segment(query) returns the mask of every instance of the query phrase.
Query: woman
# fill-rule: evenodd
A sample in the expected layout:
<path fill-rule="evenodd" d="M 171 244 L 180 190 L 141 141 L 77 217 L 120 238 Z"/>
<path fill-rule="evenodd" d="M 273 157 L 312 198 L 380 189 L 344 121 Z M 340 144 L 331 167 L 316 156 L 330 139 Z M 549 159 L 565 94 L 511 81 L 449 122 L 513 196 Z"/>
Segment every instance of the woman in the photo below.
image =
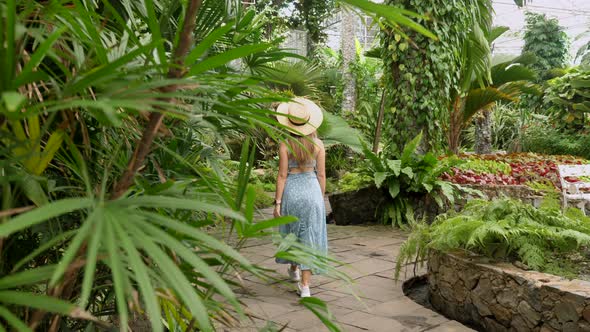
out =
<path fill-rule="evenodd" d="M 286 116 L 278 116 L 278 121 L 290 129 L 292 136 L 285 142 L 280 144 L 279 153 L 279 172 L 277 180 L 274 216 L 290 215 L 299 218 L 296 222 L 280 226 L 280 231 L 283 235 L 294 234 L 299 242 L 311 248 L 320 253 L 327 254 L 327 234 L 326 230 L 324 196 L 326 179 L 325 174 L 325 152 L 323 144 L 317 137 L 316 130 L 324 119 L 321 109 L 311 101 L 303 98 L 295 98 L 292 102 L 280 104 L 276 111 Z M 311 297 L 309 285 L 312 273 L 312 267 L 278 258 L 276 263 L 289 264 L 288 273 L 293 281 L 297 281 L 300 297 Z M 321 272 L 314 269 L 315 274 Z"/>

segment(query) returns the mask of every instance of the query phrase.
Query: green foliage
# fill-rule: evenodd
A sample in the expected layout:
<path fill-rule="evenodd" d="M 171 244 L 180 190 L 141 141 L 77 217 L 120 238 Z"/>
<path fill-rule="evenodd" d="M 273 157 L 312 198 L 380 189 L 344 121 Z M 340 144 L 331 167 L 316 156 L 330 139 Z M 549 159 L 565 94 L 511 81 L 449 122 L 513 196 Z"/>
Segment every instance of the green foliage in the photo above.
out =
<path fill-rule="evenodd" d="M 547 72 L 551 69 L 564 67 L 567 63 L 569 43 L 568 38 L 563 28 L 559 25 L 559 21 L 553 18 L 549 19 L 546 15 L 532 12 L 526 12 L 526 22 L 524 38 L 525 44 L 523 48 L 523 53 L 531 53 L 537 57 L 537 61 L 532 64 L 532 68 L 539 72 L 542 78 L 546 78 Z"/>
<path fill-rule="evenodd" d="M 321 97 L 319 87 L 324 84 L 325 77 L 325 73 L 319 66 L 312 62 L 300 60 L 298 61 L 284 61 L 272 63 L 258 71 L 267 79 L 267 84 L 274 89 L 284 91 L 288 91 L 296 96 L 305 96 L 313 98 Z"/>
<path fill-rule="evenodd" d="M 341 145 L 334 145 L 326 149 L 326 160 L 325 164 L 326 170 L 326 175 L 329 177 L 338 178 L 344 173 L 352 171 L 358 166 L 360 159 L 360 155 L 357 154 L 347 146 L 339 144 Z"/>
<path fill-rule="evenodd" d="M 342 176 L 338 182 L 338 192 L 345 192 L 358 190 L 371 184 L 374 183 L 373 178 L 365 174 L 350 172 Z"/>
<path fill-rule="evenodd" d="M 363 172 L 373 178 L 375 185 L 379 188 L 383 187 L 387 188 L 390 196 L 390 201 L 383 206 L 383 221 L 399 227 L 414 220 L 414 213 L 411 198 L 430 195 L 441 208 L 445 201 L 454 202 L 454 196 L 457 186 L 453 184 L 439 180 L 439 176 L 444 172 L 449 170 L 448 164 L 439 163 L 438 159 L 431 153 L 421 154 L 416 152 L 423 136 L 420 134 L 405 146 L 398 159 L 390 159 L 383 155 L 376 155 L 366 147 L 364 152 L 367 159 L 367 167 Z"/>
<path fill-rule="evenodd" d="M 568 155 L 573 155 L 582 157 L 586 159 L 590 159 L 590 134 L 584 133 L 571 133 L 540 123 L 526 128 L 522 136 L 522 150 L 528 152 L 533 152 L 543 154 Z"/>
<path fill-rule="evenodd" d="M 497 104 L 491 111 L 491 130 L 492 146 L 494 150 L 507 151 L 514 151 L 517 146 L 519 146 L 522 122 L 522 111 L 515 102 L 510 104 Z M 469 149 L 473 147 L 475 138 L 475 125 L 471 125 L 466 128 L 464 134 L 462 137 L 461 146 L 464 148 Z"/>
<path fill-rule="evenodd" d="M 456 167 L 461 170 L 471 170 L 478 174 L 482 174 L 486 173 L 491 174 L 510 174 L 512 170 L 510 164 L 500 161 L 479 159 L 477 158 L 468 158 L 462 163 L 457 165 Z"/>
<path fill-rule="evenodd" d="M 269 189 L 265 186 L 260 184 L 255 184 L 251 186 L 253 186 L 255 191 L 255 199 L 254 206 L 257 208 L 264 208 L 272 206 L 274 202 L 274 197 L 273 197 L 268 194 L 266 189 Z"/>
<path fill-rule="evenodd" d="M 463 250 L 496 259 L 513 261 L 518 260 L 536 270 L 543 271 L 552 267 L 550 263 L 553 258 L 573 253 L 583 246 L 590 245 L 590 219 L 573 210 L 565 214 L 561 211 L 557 200 L 547 199 L 539 209 L 518 200 L 504 198 L 493 201 L 481 200 L 470 200 L 461 212 L 453 212 L 441 216 L 431 225 L 420 223 L 413 224 L 413 230 L 407 241 L 402 245 L 396 267 L 396 277 L 404 264 L 425 259 L 430 249 L 446 251 Z"/>
<path fill-rule="evenodd" d="M 290 55 L 277 47 L 281 40 L 260 41 L 263 17 L 227 1 L 142 2 L 123 0 L 114 8 L 111 1 L 44 2 L 38 1 L 0 1 L 0 19 L 7 28 L 0 31 L 0 182 L 2 213 L 0 220 L 0 325 L 26 331 L 26 325 L 45 332 L 54 324 L 60 330 L 112 329 L 115 320 L 123 331 L 133 313 L 147 316 L 152 331 L 213 330 L 213 320 L 222 317 L 228 321 L 243 319 L 246 312 L 234 292 L 235 276 L 247 272 L 266 281 L 269 277 L 265 270 L 252 264 L 238 252 L 247 240 L 271 234 L 276 226 L 294 221 L 288 217 L 260 221 L 253 218 L 260 189 L 249 184 L 255 153 L 253 138 L 260 130 L 277 140 L 287 135 L 278 126 L 267 104 L 286 100 L 263 85 L 264 79 L 250 74 Z M 278 255 L 333 271 L 329 260 L 288 239 L 277 239 Z M 222 142 L 231 134 L 242 138 L 239 160 L 232 175 L 223 168 L 227 148 Z"/>
<path fill-rule="evenodd" d="M 373 142 L 377 123 L 377 119 L 381 102 L 381 98 L 383 91 L 382 81 L 383 67 L 381 59 L 365 56 L 357 40 L 357 49 L 355 61 L 350 64 L 350 71 L 355 81 L 356 91 L 356 104 L 354 112 L 345 115 L 349 122 L 354 128 L 358 128 L 363 135 L 368 141 Z M 388 129 L 389 123 L 385 123 L 383 127 Z M 383 137 L 383 140 L 388 140 L 389 136 Z"/>
<path fill-rule="evenodd" d="M 385 77 L 385 87 L 388 92 L 387 109 L 387 116 L 392 118 L 391 125 L 383 135 L 391 137 L 393 142 L 392 149 L 399 152 L 405 144 L 424 131 L 424 150 L 441 148 L 444 136 L 443 131 L 444 125 L 447 121 L 448 108 L 452 97 L 458 89 L 460 80 L 457 74 L 461 68 L 461 55 L 464 42 L 482 16 L 491 15 L 489 6 L 490 2 L 486 0 L 460 0 L 451 4 L 443 0 L 388 0 L 386 4 L 395 5 L 420 13 L 428 13 L 428 19 L 417 19 L 417 22 L 422 24 L 440 38 L 434 41 L 407 29 L 402 30 L 410 39 L 404 38 L 403 34 L 388 29 L 382 32 L 382 55 Z"/>
<path fill-rule="evenodd" d="M 587 131 L 589 127 L 588 124 L 590 120 L 590 71 L 579 68 L 570 70 L 567 74 L 553 79 L 548 82 L 548 87 L 545 92 L 544 100 L 549 106 L 548 111 L 551 117 L 552 122 L 558 127 L 578 133 L 582 130 Z"/>

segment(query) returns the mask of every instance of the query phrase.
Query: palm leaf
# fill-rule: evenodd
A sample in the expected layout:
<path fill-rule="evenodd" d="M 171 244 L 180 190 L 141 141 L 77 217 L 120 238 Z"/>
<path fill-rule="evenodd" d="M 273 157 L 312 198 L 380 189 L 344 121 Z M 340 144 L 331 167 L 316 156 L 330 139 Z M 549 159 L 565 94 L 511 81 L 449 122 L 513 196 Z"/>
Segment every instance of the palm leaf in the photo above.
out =
<path fill-rule="evenodd" d="M 496 88 L 491 87 L 487 87 L 482 89 L 477 89 L 471 90 L 465 99 L 465 104 L 463 110 L 463 116 L 464 122 L 469 121 L 473 115 L 483 109 L 487 109 L 495 103 L 499 101 L 503 101 L 508 102 L 514 101 L 514 97 L 510 95 L 504 93 Z"/>

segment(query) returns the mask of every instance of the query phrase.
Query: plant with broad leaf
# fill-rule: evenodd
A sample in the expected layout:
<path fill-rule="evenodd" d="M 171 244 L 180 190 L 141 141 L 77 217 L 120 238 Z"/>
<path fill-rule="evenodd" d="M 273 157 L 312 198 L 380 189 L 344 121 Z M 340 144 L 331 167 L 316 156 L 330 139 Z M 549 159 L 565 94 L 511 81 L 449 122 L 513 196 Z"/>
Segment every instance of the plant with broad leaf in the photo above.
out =
<path fill-rule="evenodd" d="M 557 127 L 576 134 L 583 133 L 587 133 L 590 127 L 590 71 L 582 68 L 575 68 L 570 70 L 564 75 L 548 81 L 548 87 L 545 92 L 544 100 L 549 106 L 548 111 L 552 124 Z"/>
<path fill-rule="evenodd" d="M 379 188 L 386 188 L 389 195 L 389 199 L 382 208 L 383 220 L 385 224 L 390 222 L 395 226 L 402 226 L 414 220 L 414 212 L 412 198 L 428 195 L 442 208 L 446 202 L 454 204 L 455 193 L 459 186 L 439 179 L 440 175 L 449 170 L 449 166 L 439 162 L 436 156 L 431 153 L 421 154 L 417 152 L 419 146 L 422 139 L 421 133 L 405 146 L 401 154 L 396 159 L 390 159 L 383 154 L 377 155 L 366 147 L 364 151 L 368 164 L 364 172 L 371 176 L 374 180 L 375 185 Z"/>

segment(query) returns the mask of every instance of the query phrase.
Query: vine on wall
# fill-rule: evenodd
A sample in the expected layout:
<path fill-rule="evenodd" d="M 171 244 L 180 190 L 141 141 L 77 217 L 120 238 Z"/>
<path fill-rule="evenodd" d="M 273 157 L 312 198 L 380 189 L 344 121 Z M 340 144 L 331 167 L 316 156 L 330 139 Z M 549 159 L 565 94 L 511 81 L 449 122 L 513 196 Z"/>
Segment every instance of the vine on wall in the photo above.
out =
<path fill-rule="evenodd" d="M 387 134 L 392 143 L 391 149 L 395 154 L 408 142 L 422 131 L 424 135 L 422 150 L 441 149 L 444 139 L 444 127 L 447 122 L 450 99 L 458 85 L 461 49 L 464 40 L 467 36 L 475 16 L 474 11 L 478 9 L 477 0 L 458 0 L 451 3 L 446 0 L 388 0 L 387 4 L 404 8 L 427 16 L 430 20 L 416 19 L 422 25 L 438 36 L 439 40 L 435 41 L 406 28 L 401 29 L 410 39 L 405 38 L 400 34 L 390 30 L 382 30 L 382 56 L 384 63 L 385 85 L 389 93 L 388 100 L 391 110 L 387 116 L 393 118 L 393 125 Z"/>

